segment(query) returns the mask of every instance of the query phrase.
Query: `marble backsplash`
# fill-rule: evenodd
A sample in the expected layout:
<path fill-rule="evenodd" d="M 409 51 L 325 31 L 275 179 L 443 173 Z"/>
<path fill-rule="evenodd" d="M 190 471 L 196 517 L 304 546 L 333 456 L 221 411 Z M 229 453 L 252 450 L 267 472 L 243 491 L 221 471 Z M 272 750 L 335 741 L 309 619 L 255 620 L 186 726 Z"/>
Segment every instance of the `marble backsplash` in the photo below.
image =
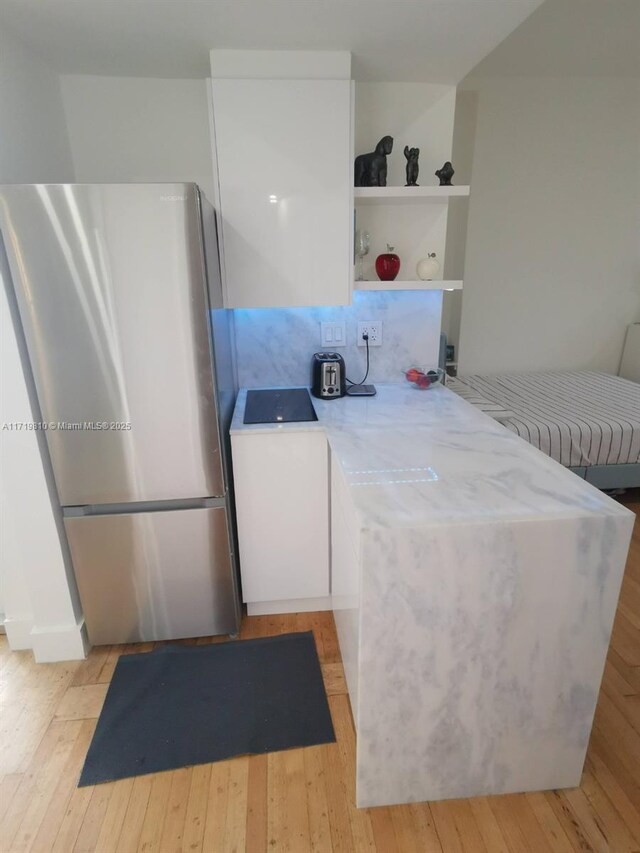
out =
<path fill-rule="evenodd" d="M 268 309 L 234 309 L 236 347 L 239 385 L 247 388 L 308 385 L 310 381 L 310 364 L 313 353 L 321 350 L 320 323 L 326 321 L 344 321 L 346 325 L 346 346 L 336 349 L 345 358 L 348 378 L 357 382 L 363 380 L 366 364 L 366 350 L 356 346 L 357 322 L 379 320 L 383 325 L 383 345 L 370 350 L 371 363 L 368 381 L 381 383 L 400 381 L 400 371 L 411 364 L 437 366 L 442 306 L 442 293 L 438 291 L 355 292 L 352 306 Z"/>

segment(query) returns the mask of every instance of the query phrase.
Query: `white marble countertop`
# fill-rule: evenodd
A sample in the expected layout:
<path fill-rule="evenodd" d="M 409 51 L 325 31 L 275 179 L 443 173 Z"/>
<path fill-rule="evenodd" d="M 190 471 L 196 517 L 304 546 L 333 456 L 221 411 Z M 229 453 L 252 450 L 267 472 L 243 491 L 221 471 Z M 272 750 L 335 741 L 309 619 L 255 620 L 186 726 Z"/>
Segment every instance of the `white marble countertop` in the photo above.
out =
<path fill-rule="evenodd" d="M 561 516 L 575 517 L 629 514 L 629 511 L 443 387 L 420 391 L 406 384 L 377 385 L 378 395 L 368 398 L 346 398 L 328 401 L 312 399 L 319 421 L 288 424 L 242 424 L 247 390 L 240 391 L 231 427 L 231 434 L 325 429 L 332 452 L 339 462 L 363 527 L 422 527 L 432 524 L 536 519 Z"/>

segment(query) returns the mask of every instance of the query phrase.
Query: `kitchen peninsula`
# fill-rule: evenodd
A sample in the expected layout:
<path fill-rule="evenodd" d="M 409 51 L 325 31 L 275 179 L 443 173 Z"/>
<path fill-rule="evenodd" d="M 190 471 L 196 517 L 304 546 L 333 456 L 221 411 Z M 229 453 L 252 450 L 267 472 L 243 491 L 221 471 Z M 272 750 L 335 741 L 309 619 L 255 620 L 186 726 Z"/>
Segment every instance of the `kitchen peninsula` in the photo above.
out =
<path fill-rule="evenodd" d="M 403 385 L 381 385 L 377 397 L 314 403 L 318 423 L 243 425 L 245 391 L 240 393 L 231 430 L 232 440 L 252 434 L 312 432 L 327 436 L 330 455 L 330 601 L 335 616 L 357 735 L 357 805 L 368 806 L 576 786 L 580 779 L 633 524 L 631 513 L 442 387 L 422 392 Z"/>

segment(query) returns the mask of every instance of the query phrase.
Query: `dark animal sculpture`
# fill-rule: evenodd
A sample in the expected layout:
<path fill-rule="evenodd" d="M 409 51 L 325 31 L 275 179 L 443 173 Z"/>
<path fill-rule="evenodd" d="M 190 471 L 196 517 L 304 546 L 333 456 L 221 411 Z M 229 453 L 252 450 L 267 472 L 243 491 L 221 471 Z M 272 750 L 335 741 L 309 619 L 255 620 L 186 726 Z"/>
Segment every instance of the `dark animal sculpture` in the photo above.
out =
<path fill-rule="evenodd" d="M 354 186 L 359 187 L 374 186 L 385 187 L 387 179 L 387 157 L 392 151 L 394 138 L 386 135 L 378 143 L 374 152 L 358 155 L 355 160 L 354 173 Z"/>
<path fill-rule="evenodd" d="M 450 161 L 444 163 L 443 168 L 436 170 L 435 175 L 439 178 L 440 186 L 452 186 L 451 180 L 455 172 Z"/>
<path fill-rule="evenodd" d="M 404 151 L 404 155 L 407 160 L 406 171 L 406 186 L 418 186 L 417 181 L 419 170 L 419 165 L 418 161 L 420 150 L 419 148 L 410 148 L 405 146 Z"/>

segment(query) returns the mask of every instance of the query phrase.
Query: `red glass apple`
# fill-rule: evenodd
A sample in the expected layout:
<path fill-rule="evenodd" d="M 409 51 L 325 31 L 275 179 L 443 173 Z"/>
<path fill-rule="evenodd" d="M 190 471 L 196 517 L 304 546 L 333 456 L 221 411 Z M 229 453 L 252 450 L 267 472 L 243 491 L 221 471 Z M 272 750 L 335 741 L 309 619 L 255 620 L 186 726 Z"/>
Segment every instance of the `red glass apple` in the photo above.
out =
<path fill-rule="evenodd" d="M 377 275 L 381 281 L 393 281 L 397 277 L 401 264 L 399 256 L 393 252 L 394 247 L 387 244 L 387 253 L 380 254 L 376 259 L 375 266 Z"/>

